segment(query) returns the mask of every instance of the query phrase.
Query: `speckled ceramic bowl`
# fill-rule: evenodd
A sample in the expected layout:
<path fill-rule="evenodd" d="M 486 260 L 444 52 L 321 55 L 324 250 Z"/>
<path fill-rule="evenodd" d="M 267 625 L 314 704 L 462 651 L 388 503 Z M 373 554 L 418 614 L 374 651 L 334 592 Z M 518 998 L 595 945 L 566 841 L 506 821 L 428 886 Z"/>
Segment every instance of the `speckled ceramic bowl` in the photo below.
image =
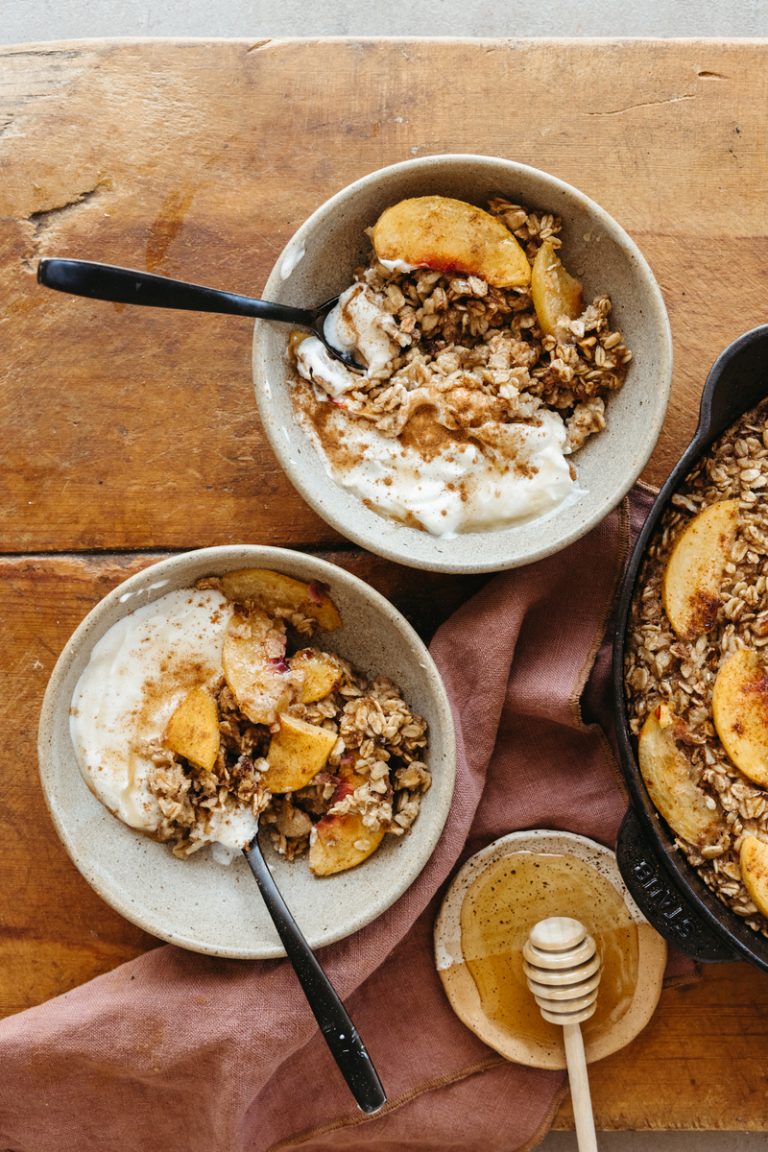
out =
<path fill-rule="evenodd" d="M 88 882 L 118 912 L 153 935 L 192 950 L 236 959 L 279 957 L 284 952 L 245 861 L 237 859 L 228 867 L 213 862 L 207 848 L 185 860 L 176 859 L 169 848 L 133 831 L 109 813 L 88 789 L 79 770 L 68 729 L 72 692 L 96 642 L 120 617 L 174 589 L 192 586 L 200 577 L 249 566 L 270 568 L 303 580 L 327 582 L 344 621 L 340 630 L 318 636 L 318 643 L 346 658 L 367 674 L 384 673 L 399 685 L 410 706 L 427 719 L 431 736 L 427 757 L 434 780 L 411 832 L 400 840 L 388 836 L 379 850 L 358 868 L 326 878 L 312 877 L 305 858 L 290 863 L 266 851 L 279 887 L 311 945 L 317 948 L 341 939 L 369 923 L 398 899 L 424 867 L 441 834 L 452 799 L 455 768 L 454 732 L 449 704 L 439 675 L 425 647 L 401 614 L 383 597 L 358 578 L 320 559 L 276 547 L 226 546 L 182 554 L 153 565 L 118 586 L 93 609 L 73 635 L 56 664 L 44 700 L 39 729 L 39 756 L 42 784 L 55 827 L 73 861 Z"/>
<path fill-rule="evenodd" d="M 503 159 L 471 155 L 443 155 L 407 161 L 367 175 L 329 199 L 296 232 L 275 265 L 262 295 L 292 305 L 316 306 L 350 285 L 354 268 L 368 261 L 371 246 L 365 232 L 385 208 L 404 198 L 438 193 L 484 205 L 491 196 L 500 194 L 533 208 L 561 215 L 567 268 L 584 282 L 586 299 L 607 292 L 614 303 L 613 319 L 635 355 L 624 388 L 608 402 L 608 428 L 590 440 L 574 459 L 584 493 L 577 501 L 534 520 L 498 531 L 467 534 L 448 541 L 381 517 L 332 480 L 311 441 L 294 417 L 291 394 L 291 369 L 287 360 L 288 326 L 256 323 L 253 352 L 253 376 L 261 417 L 275 454 L 296 488 L 315 511 L 342 534 L 373 552 L 413 567 L 452 572 L 494 571 L 520 566 L 560 550 L 596 525 L 621 499 L 644 468 L 659 435 L 666 409 L 671 378 L 671 334 L 662 295 L 649 267 L 635 243 L 605 211 L 579 191 L 544 172 Z"/>

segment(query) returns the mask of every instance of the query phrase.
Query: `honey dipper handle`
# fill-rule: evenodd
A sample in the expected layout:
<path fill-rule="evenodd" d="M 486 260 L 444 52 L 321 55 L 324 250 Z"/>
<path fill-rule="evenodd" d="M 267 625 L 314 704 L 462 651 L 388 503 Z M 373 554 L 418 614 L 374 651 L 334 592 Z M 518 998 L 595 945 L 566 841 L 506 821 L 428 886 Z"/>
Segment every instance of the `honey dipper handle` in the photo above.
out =
<path fill-rule="evenodd" d="M 597 1146 L 584 1046 L 580 1026 L 576 1023 L 566 1023 L 563 1028 L 566 1058 L 579 1152 L 597 1152 Z"/>

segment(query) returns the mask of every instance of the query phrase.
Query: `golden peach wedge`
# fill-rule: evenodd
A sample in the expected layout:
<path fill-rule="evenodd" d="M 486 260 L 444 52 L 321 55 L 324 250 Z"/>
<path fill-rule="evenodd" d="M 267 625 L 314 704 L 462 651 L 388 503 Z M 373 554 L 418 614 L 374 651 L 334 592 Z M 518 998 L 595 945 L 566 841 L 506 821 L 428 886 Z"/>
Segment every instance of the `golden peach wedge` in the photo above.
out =
<path fill-rule="evenodd" d="M 518 242 L 502 221 L 470 203 L 436 195 L 402 200 L 384 211 L 373 228 L 372 239 L 377 259 L 387 261 L 401 261 L 408 265 L 433 269 L 442 272 L 474 275 L 497 287 L 525 287 L 530 283 L 531 271 L 527 256 Z"/>
<path fill-rule="evenodd" d="M 366 827 L 358 812 L 324 816 L 315 826 L 310 838 L 309 861 L 310 870 L 317 876 L 328 876 L 356 867 L 371 855 L 379 846 L 385 835 L 382 829 L 372 830 Z"/>
<path fill-rule="evenodd" d="M 638 744 L 639 767 L 652 802 L 675 834 L 694 845 L 702 845 L 715 836 L 718 824 L 715 809 L 708 804 L 706 792 L 693 780 L 691 763 L 676 741 L 675 731 L 679 722 L 667 706 L 661 703 L 647 718 L 640 733 Z"/>
<path fill-rule="evenodd" d="M 304 787 L 324 768 L 337 739 L 336 732 L 310 723 L 288 714 L 281 714 L 279 718 L 280 728 L 272 736 L 266 758 L 269 766 L 262 778 L 263 785 L 270 791 L 276 793 L 292 792 Z"/>
<path fill-rule="evenodd" d="M 768 673 L 756 651 L 749 649 L 740 649 L 727 658 L 718 671 L 713 688 L 712 707 L 715 728 L 726 753 L 735 766 L 750 779 L 762 787 L 768 787 Z"/>
<path fill-rule="evenodd" d="M 338 661 L 332 655 L 310 648 L 298 650 L 289 660 L 291 668 L 304 676 L 300 690 L 299 703 L 313 703 L 329 695 L 337 686 L 341 679 L 342 669 Z"/>
<path fill-rule="evenodd" d="M 539 249 L 534 260 L 531 277 L 531 295 L 539 325 L 544 335 L 552 335 L 560 318 L 576 319 L 583 312 L 583 295 L 581 283 L 567 272 L 559 257 L 558 250 L 546 240 Z"/>
<path fill-rule="evenodd" d="M 220 740 L 218 710 L 215 698 L 205 687 L 200 686 L 191 690 L 176 707 L 169 720 L 165 731 L 164 742 L 167 748 L 181 756 L 195 766 L 210 772 L 213 768 L 219 752 Z"/>
<path fill-rule="evenodd" d="M 222 590 L 227 598 L 237 603 L 252 603 L 273 612 L 282 609 L 301 613 L 316 620 L 320 628 L 329 631 L 341 627 L 341 618 L 335 605 L 329 596 L 327 586 L 317 581 L 307 583 L 268 569 L 249 568 L 228 572 L 221 578 Z"/>
<path fill-rule="evenodd" d="M 278 714 L 291 703 L 295 693 L 298 678 L 293 674 L 284 658 L 285 648 L 285 632 L 259 609 L 254 608 L 247 615 L 235 613 L 223 644 L 222 662 L 225 679 L 242 712 L 254 723 L 270 725 L 276 721 Z"/>
<path fill-rule="evenodd" d="M 662 585 L 662 601 L 668 619 L 676 634 L 683 639 L 693 639 L 711 629 L 715 622 L 719 605 L 719 592 L 725 565 L 729 559 L 738 527 L 738 499 L 715 502 L 705 508 L 690 521 L 675 542 L 664 571 Z"/>
<path fill-rule="evenodd" d="M 354 867 L 366 860 L 378 847 L 386 834 L 380 829 L 373 831 L 365 826 L 359 812 L 335 813 L 331 811 L 314 826 L 310 839 L 309 860 L 310 869 L 316 876 L 328 876 Z M 365 778 L 355 772 L 354 767 L 342 766 L 340 770 L 341 778 L 332 798 L 332 806 L 338 804 L 365 782 Z"/>
<path fill-rule="evenodd" d="M 752 900 L 761 914 L 768 917 L 768 845 L 753 835 L 748 835 L 743 838 L 740 850 L 740 865 L 743 882 Z"/>

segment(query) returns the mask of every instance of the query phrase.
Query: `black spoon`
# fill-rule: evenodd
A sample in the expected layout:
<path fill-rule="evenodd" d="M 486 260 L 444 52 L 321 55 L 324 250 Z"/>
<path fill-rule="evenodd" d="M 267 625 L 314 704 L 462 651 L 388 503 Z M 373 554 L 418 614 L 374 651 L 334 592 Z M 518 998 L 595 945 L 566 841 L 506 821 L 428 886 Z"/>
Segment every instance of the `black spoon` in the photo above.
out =
<path fill-rule="evenodd" d="M 386 1102 L 387 1098 L 374 1066 L 362 1041 L 344 1006 L 292 916 L 268 868 L 256 836 L 243 851 L 291 963 L 296 973 L 325 1040 L 360 1109 L 369 1114 L 378 1111 Z"/>
<path fill-rule="evenodd" d="M 333 346 L 323 330 L 326 318 L 337 302 L 338 296 L 313 309 L 302 309 L 239 295 L 127 268 L 79 260 L 47 258 L 38 262 L 37 281 L 47 287 L 68 293 L 117 303 L 245 316 L 293 324 L 310 330 L 324 345 L 333 357 L 354 370 L 363 371 L 363 367 L 350 352 Z"/>

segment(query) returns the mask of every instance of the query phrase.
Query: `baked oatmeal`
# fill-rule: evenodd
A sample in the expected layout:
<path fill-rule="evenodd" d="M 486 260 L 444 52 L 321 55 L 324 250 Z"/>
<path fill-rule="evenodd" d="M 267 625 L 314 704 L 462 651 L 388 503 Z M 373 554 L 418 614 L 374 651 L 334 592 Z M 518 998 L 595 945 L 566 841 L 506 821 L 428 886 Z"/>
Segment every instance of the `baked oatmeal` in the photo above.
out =
<path fill-rule="evenodd" d="M 263 569 L 245 569 L 198 581 L 195 587 L 171 592 L 123 617 L 98 641 L 74 692 L 71 714 L 73 744 L 85 779 L 98 798 L 123 822 L 169 845 L 182 858 L 211 843 L 215 858 L 226 864 L 263 827 L 276 850 L 291 860 L 308 852 L 310 869 L 319 876 L 356 866 L 376 850 L 386 835 L 401 837 L 412 826 L 432 779 L 424 758 L 427 746 L 427 723 L 410 709 L 396 685 L 383 676 L 367 677 L 339 656 L 311 644 L 315 630 L 331 631 L 342 623 L 327 589 Z"/>
<path fill-rule="evenodd" d="M 570 457 L 606 426 L 606 400 L 623 385 L 632 354 L 611 324 L 611 300 L 603 294 L 585 304 L 580 283 L 567 273 L 560 259 L 562 220 L 498 198 L 489 201 L 487 212 L 445 197 L 426 197 L 397 204 L 389 213 L 411 205 L 411 232 L 403 238 L 391 227 L 385 244 L 379 235 L 386 212 L 371 231 L 374 252 L 368 266 L 358 269 L 325 328 L 333 344 L 365 361 L 366 371 L 358 374 L 332 358 L 318 338 L 294 333 L 289 351 L 296 368 L 294 395 L 299 415 L 324 458 L 330 474 L 380 514 L 443 537 L 495 529 L 539 516 L 579 496 L 577 476 Z M 493 255 L 514 244 L 519 264 L 509 276 L 483 266 L 470 240 L 484 220 L 500 234 L 488 241 Z M 424 254 L 419 246 L 414 218 L 443 242 Z M 459 260 L 461 221 L 463 209 L 475 214 L 466 221 L 466 259 Z M 454 207 L 445 223 L 446 205 Z"/>
<path fill-rule="evenodd" d="M 764 402 L 743 417 L 717 441 L 686 478 L 663 515 L 641 570 L 630 618 L 625 673 L 626 694 L 632 730 L 639 738 L 639 760 L 652 798 L 673 829 L 679 848 L 723 903 L 755 929 L 768 936 L 768 907 L 759 872 L 768 847 L 768 520 L 765 497 L 768 480 L 768 402 Z"/>

